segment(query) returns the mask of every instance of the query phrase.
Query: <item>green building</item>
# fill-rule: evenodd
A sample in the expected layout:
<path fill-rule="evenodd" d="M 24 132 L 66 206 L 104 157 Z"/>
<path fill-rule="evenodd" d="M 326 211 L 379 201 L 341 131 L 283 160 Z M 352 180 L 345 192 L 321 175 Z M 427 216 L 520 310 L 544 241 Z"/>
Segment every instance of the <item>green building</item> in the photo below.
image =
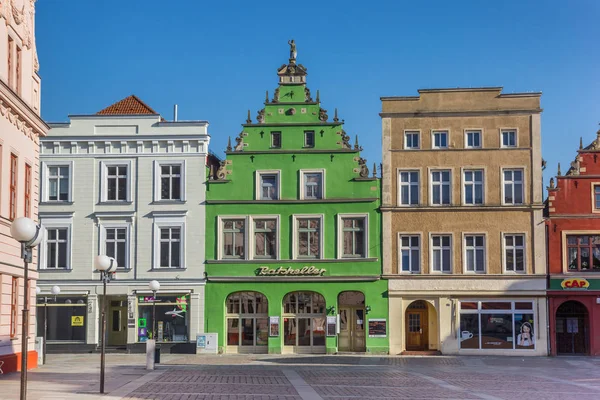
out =
<path fill-rule="evenodd" d="M 271 99 L 268 95 L 254 122 L 249 115 L 233 147 L 229 143 L 225 159 L 216 170 L 211 171 L 207 184 L 206 219 L 206 257 L 205 332 L 218 333 L 219 351 L 229 353 L 334 353 L 343 351 L 388 353 L 387 320 L 388 313 L 387 282 L 381 280 L 380 213 L 380 181 L 360 156 L 361 148 L 357 141 L 352 145 L 336 112 L 332 121 L 321 107 L 318 90 L 314 99 L 306 84 L 306 67 L 296 63 L 295 45 L 292 40 L 289 63 L 278 68 L 278 85 Z"/>

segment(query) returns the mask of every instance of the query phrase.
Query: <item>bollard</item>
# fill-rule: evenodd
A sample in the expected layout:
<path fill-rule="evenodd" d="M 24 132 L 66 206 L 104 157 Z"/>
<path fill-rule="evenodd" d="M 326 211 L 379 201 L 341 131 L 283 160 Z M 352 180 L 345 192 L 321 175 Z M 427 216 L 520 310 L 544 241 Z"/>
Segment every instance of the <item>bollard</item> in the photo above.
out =
<path fill-rule="evenodd" d="M 155 351 L 156 345 L 155 340 L 151 339 L 150 339 L 146 341 L 146 370 L 154 370 L 155 364 Z"/>

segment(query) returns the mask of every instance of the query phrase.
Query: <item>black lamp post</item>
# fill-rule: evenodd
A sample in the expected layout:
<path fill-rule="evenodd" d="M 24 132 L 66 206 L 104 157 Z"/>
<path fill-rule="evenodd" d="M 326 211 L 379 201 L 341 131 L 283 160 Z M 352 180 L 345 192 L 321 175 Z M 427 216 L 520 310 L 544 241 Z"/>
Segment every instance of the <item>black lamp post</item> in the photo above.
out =
<path fill-rule="evenodd" d="M 156 335 L 156 315 L 155 311 L 156 299 L 156 295 L 158 291 L 160 288 L 160 284 L 157 280 L 153 280 L 149 282 L 149 287 L 153 294 L 153 299 L 152 320 L 152 339 L 156 341 L 157 340 Z"/>
<path fill-rule="evenodd" d="M 96 269 L 101 272 L 101 279 L 103 283 L 103 291 L 101 319 L 101 361 L 100 384 L 100 393 L 104 393 L 105 373 L 105 353 L 106 319 L 106 287 L 111 278 L 112 273 L 116 270 L 118 265 L 116 260 L 114 258 L 103 255 L 96 256 L 94 264 Z"/>

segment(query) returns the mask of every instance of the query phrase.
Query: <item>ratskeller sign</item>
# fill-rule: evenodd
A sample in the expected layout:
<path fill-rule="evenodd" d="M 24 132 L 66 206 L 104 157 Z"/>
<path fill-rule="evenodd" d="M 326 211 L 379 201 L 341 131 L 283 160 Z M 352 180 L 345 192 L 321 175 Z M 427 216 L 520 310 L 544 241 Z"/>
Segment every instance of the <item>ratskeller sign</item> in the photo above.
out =
<path fill-rule="evenodd" d="M 307 266 L 300 268 L 295 269 L 291 267 L 287 267 L 272 268 L 264 266 L 259 268 L 257 271 L 257 276 L 281 276 L 300 275 L 304 276 L 308 275 L 313 276 L 322 276 L 326 271 L 326 269 L 320 269 L 313 266 Z"/>

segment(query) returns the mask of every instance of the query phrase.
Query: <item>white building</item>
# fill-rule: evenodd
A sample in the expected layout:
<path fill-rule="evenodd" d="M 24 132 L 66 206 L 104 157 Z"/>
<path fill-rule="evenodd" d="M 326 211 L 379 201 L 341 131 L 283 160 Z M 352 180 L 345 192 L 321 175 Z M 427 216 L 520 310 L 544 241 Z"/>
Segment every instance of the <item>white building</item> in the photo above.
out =
<path fill-rule="evenodd" d="M 38 297 L 38 336 L 43 336 L 45 314 L 48 351 L 92 350 L 99 342 L 102 290 L 100 275 L 93 267 L 94 257 L 99 254 L 112 255 L 118 262 L 118 272 L 107 288 L 107 345 L 134 351 L 141 348 L 152 333 L 152 294 L 147 287 L 150 280 L 158 280 L 162 285 L 156 299 L 156 337 L 159 342 L 171 343 L 173 352 L 195 352 L 196 334 L 204 331 L 204 289 L 205 183 L 209 139 L 206 121 L 167 121 L 135 96 L 130 96 L 93 115 L 71 115 L 68 123 L 51 124 L 49 135 L 41 141 L 40 218 L 46 230 L 39 256 L 39 272 L 42 295 Z M 61 287 L 60 295 L 55 299 L 46 295 L 55 284 Z"/>

